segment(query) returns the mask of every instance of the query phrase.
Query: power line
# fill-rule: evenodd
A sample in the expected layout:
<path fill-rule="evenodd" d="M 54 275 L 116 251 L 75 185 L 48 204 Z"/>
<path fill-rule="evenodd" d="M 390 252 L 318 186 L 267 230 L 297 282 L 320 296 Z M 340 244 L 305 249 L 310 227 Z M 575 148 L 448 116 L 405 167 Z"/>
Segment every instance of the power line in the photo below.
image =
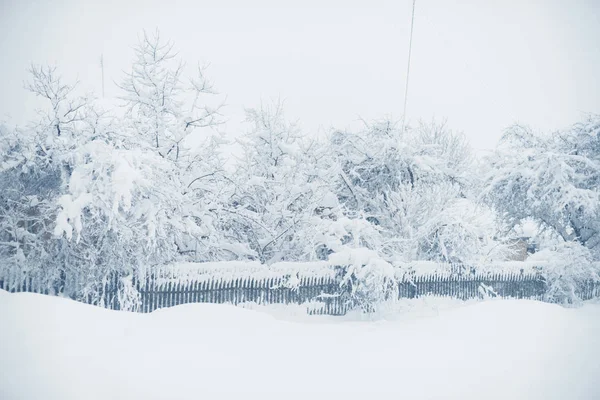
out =
<path fill-rule="evenodd" d="M 410 70 L 411 56 L 412 48 L 413 30 L 414 24 L 415 6 L 416 0 L 413 0 L 411 26 L 409 43 L 408 60 L 407 68 L 406 83 L 405 89 L 404 104 L 402 118 L 403 123 L 402 123 L 404 131 L 405 126 L 406 112 L 407 102 L 408 90 Z"/>
<path fill-rule="evenodd" d="M 105 95 L 105 91 L 104 76 L 104 67 L 103 54 L 101 54 L 100 61 L 101 70 L 102 76 L 102 96 L 104 99 Z"/>

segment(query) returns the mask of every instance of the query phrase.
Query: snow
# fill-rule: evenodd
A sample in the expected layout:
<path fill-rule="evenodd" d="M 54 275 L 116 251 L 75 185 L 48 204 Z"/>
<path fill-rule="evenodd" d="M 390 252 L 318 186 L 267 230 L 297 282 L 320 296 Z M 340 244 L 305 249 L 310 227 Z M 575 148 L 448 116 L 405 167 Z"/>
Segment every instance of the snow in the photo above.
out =
<path fill-rule="evenodd" d="M 297 318 L 280 319 L 272 314 L 225 305 L 191 304 L 144 314 L 110 311 L 59 298 L 26 293 L 12 294 L 0 290 L 0 398 L 57 400 L 80 399 L 299 399 L 529 399 L 600 399 L 600 304 L 585 304 L 582 308 L 568 309 L 555 305 L 523 300 L 496 300 L 437 309 L 418 318 L 392 318 L 373 321 L 351 321 L 329 317 L 311 318 L 312 324 Z M 420 301 L 412 306 L 432 310 L 432 305 Z"/>
<path fill-rule="evenodd" d="M 364 248 L 344 249 L 338 253 L 331 255 L 328 261 L 298 262 L 278 262 L 267 266 L 257 261 L 225 261 L 197 263 L 193 262 L 178 262 L 159 268 L 160 275 L 167 281 L 172 278 L 182 282 L 187 282 L 192 280 L 203 282 L 208 280 L 219 279 L 226 281 L 242 278 L 267 279 L 296 275 L 300 277 L 335 277 L 335 266 L 351 265 L 362 266 L 373 264 L 387 270 L 391 266 L 385 261 L 379 258 L 375 252 Z M 453 264 L 429 261 L 415 261 L 407 263 L 399 262 L 394 263 L 394 273 L 398 279 L 407 274 L 414 277 L 433 275 L 448 276 L 454 273 L 460 268 L 468 268 L 463 272 L 468 273 L 471 265 Z M 549 264 L 547 259 L 536 259 L 532 261 L 518 261 L 491 263 L 484 263 L 473 265 L 478 277 L 497 274 L 518 274 L 523 273 L 534 274 Z"/>
<path fill-rule="evenodd" d="M 322 207 L 331 208 L 337 207 L 339 204 L 337 197 L 332 192 L 328 192 L 319 203 Z"/>
<path fill-rule="evenodd" d="M 432 275 L 447 276 L 460 272 L 464 274 L 475 274 L 472 276 L 482 277 L 498 275 L 505 275 L 536 274 L 546 269 L 549 265 L 549 260 L 540 258 L 535 258 L 524 261 L 514 261 L 492 262 L 465 264 L 458 263 L 454 264 L 441 262 L 429 261 L 395 262 L 396 275 L 399 279 L 406 275 L 417 277 Z"/>
<path fill-rule="evenodd" d="M 269 265 L 264 265 L 257 261 L 222 261 L 201 263 L 187 262 L 181 262 L 168 265 L 158 269 L 161 278 L 156 281 L 160 283 L 169 281 L 184 282 L 203 282 L 216 280 L 227 281 L 233 281 L 237 279 L 252 279 L 256 280 L 294 276 L 301 278 L 331 278 L 335 277 L 335 272 L 326 261 L 304 262 L 280 262 Z"/>

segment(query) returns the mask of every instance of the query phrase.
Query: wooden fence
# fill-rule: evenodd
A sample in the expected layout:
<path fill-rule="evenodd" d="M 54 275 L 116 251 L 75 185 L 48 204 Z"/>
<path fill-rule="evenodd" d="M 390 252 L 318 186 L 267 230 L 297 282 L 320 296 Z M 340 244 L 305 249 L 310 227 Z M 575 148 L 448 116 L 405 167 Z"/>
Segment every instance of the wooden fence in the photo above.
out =
<path fill-rule="evenodd" d="M 215 279 L 207 278 L 183 281 L 172 278 L 148 276 L 142 280 L 130 279 L 130 288 L 135 288 L 138 294 L 133 300 L 134 310 L 145 313 L 151 312 L 157 309 L 189 303 L 228 303 L 236 305 L 241 303 L 250 302 L 261 304 L 293 304 L 306 306 L 309 314 L 344 315 L 352 306 L 347 292 L 340 288 L 339 280 L 332 276 L 307 277 L 291 280 L 289 276 L 256 279 L 251 277 L 223 279 Z M 487 296 L 507 298 L 522 298 L 543 300 L 546 290 L 546 283 L 539 274 L 521 274 L 451 275 L 404 276 L 397 281 L 398 298 L 417 298 L 425 295 L 450 297 L 465 300 Z M 123 308 L 123 281 L 117 277 L 106 281 L 96 295 L 74 299 L 86 303 L 117 310 Z M 25 279 L 20 285 L 0 279 L 0 287 L 13 292 L 24 291 L 49 294 L 42 290 L 30 279 Z M 579 290 L 579 297 L 585 300 L 600 296 L 600 284 L 591 281 Z"/>
<path fill-rule="evenodd" d="M 224 280 L 212 280 L 180 282 L 174 281 L 158 282 L 149 276 L 144 283 L 136 282 L 135 286 L 140 294 L 140 312 L 150 312 L 156 309 L 189 303 L 228 303 L 236 305 L 241 303 L 250 302 L 261 304 L 304 304 L 311 303 L 310 312 L 316 314 L 345 315 L 346 309 L 336 294 L 339 290 L 339 284 L 333 279 L 329 277 L 310 277 L 300 278 L 297 284 L 291 285 L 288 277 L 256 279 L 243 278 Z"/>

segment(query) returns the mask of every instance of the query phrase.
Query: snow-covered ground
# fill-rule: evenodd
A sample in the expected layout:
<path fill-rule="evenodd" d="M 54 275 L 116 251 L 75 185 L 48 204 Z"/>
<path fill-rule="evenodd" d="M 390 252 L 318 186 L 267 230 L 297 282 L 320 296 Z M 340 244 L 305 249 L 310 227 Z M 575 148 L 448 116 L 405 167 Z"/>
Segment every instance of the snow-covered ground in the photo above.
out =
<path fill-rule="evenodd" d="M 299 317 L 282 319 L 280 315 L 225 305 L 192 304 L 144 314 L 109 311 L 59 298 L 32 294 L 9 294 L 0 290 L 0 398 L 4 400 L 21 399 L 65 400 L 122 399 L 286 399 L 512 399 L 600 399 L 600 304 L 588 304 L 575 310 L 533 301 L 502 300 L 439 308 L 436 312 L 427 302 L 413 303 L 407 318 L 371 321 L 352 321 L 327 317 L 311 318 L 312 324 Z M 429 312 L 417 313 L 418 308 L 427 306 Z"/>

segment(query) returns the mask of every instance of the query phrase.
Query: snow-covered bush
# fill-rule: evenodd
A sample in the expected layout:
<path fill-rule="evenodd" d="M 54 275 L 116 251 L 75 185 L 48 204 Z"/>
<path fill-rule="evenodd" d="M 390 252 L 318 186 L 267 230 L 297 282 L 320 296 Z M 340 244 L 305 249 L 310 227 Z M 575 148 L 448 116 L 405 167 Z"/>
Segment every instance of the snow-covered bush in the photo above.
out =
<path fill-rule="evenodd" d="M 245 244 L 251 251 L 250 258 L 269 264 L 280 261 L 311 261 L 321 258 L 319 238 L 331 222 L 336 219 L 337 201 L 328 188 L 326 165 L 319 162 L 323 150 L 318 148 L 315 142 L 304 138 L 297 125 L 286 120 L 281 102 L 270 105 L 264 105 L 259 109 L 247 110 L 247 117 L 252 129 L 239 140 L 244 152 L 243 156 L 231 177 L 234 189 L 225 211 L 229 214 L 221 228 L 237 242 Z"/>
<path fill-rule="evenodd" d="M 575 125 L 567 130 L 548 135 L 539 135 L 524 127 L 516 126 L 507 131 L 497 149 L 489 160 L 492 167 L 487 176 L 483 197 L 501 213 L 510 226 L 516 226 L 527 220 L 533 220 L 543 229 L 550 230 L 565 242 L 576 241 L 591 250 L 595 259 L 600 261 L 600 116 L 591 116 L 585 121 Z"/>
<path fill-rule="evenodd" d="M 594 260 L 592 252 L 587 248 L 576 242 L 562 242 L 551 248 L 547 248 L 529 257 L 528 261 L 533 262 L 543 262 L 542 274 L 546 280 L 547 286 L 545 297 L 547 301 L 565 304 L 577 304 L 581 302 L 581 290 L 592 282 L 596 285 L 600 284 L 600 263 Z"/>
<path fill-rule="evenodd" d="M 329 263 L 336 268 L 340 285 L 341 296 L 353 308 L 359 308 L 365 312 L 376 312 L 385 302 L 396 300 L 398 295 L 394 269 L 392 265 L 379 257 L 374 251 L 364 248 L 355 248 L 332 254 L 329 259 Z"/>
<path fill-rule="evenodd" d="M 65 84 L 55 68 L 32 66 L 30 71 L 32 80 L 27 86 L 29 90 L 46 101 L 47 107 L 39 111 L 40 119 L 26 128 L 2 127 L 0 131 L 0 179 L 2 190 L 0 194 L 0 272 L 15 277 L 20 273 L 32 278 L 38 286 L 44 287 L 51 292 L 66 285 L 65 278 L 68 262 L 65 258 L 73 259 L 69 244 L 61 240 L 54 240 L 54 228 L 60 209 L 59 200 L 67 189 L 67 181 L 72 171 L 71 157 L 78 152 L 78 146 L 91 138 L 99 127 L 98 116 L 91 99 L 76 94 L 76 86 Z M 19 279 L 14 279 L 13 284 L 20 284 Z"/>
<path fill-rule="evenodd" d="M 161 39 L 157 30 L 153 35 L 144 32 L 134 49 L 135 55 L 130 73 L 126 74 L 120 85 L 126 110 L 125 117 L 121 124 L 131 142 L 140 144 L 142 148 L 154 151 L 164 161 L 158 161 L 164 171 L 168 170 L 167 193 L 171 193 L 186 205 L 178 211 L 186 217 L 186 228 L 193 228 L 197 233 L 180 237 L 177 242 L 179 252 L 196 261 L 212 261 L 218 259 L 231 259 L 244 258 L 247 252 L 240 246 L 227 245 L 228 241 L 217 227 L 220 223 L 222 206 L 230 192 L 224 173 L 219 147 L 223 139 L 217 128 L 224 120 L 220 112 L 222 104 L 212 82 L 206 77 L 206 68 L 199 66 L 193 75 L 187 76 L 185 65 L 177 55 L 173 43 Z M 197 227 L 191 227 L 189 221 L 194 221 Z"/>
<path fill-rule="evenodd" d="M 117 295 L 121 311 L 130 311 L 135 312 L 140 310 L 141 304 L 141 296 L 133 284 L 133 276 L 130 275 L 120 278 L 119 283 L 118 293 Z"/>
<path fill-rule="evenodd" d="M 500 241 L 494 240 L 498 231 L 495 216 L 486 206 L 477 202 L 477 178 L 472 174 L 473 164 L 469 148 L 462 137 L 449 131 L 442 125 L 423 125 L 403 131 L 391 121 L 381 121 L 367 126 L 362 132 L 335 132 L 331 138 L 331 146 L 336 168 L 332 174 L 335 190 L 347 216 L 352 219 L 362 217 L 375 226 L 380 233 L 377 248 L 368 247 L 377 251 L 388 260 L 412 261 L 417 260 L 432 260 L 448 262 L 471 262 L 489 258 L 491 248 L 495 249 L 494 256 L 501 260 L 507 247 Z"/>
<path fill-rule="evenodd" d="M 16 276 L 25 274 L 51 289 L 57 287 L 67 295 L 78 298 L 99 299 L 104 289 L 104 282 L 116 276 L 128 275 L 138 270 L 183 259 L 213 260 L 224 256 L 220 250 L 225 247 L 215 228 L 219 198 L 206 194 L 219 192 L 210 187 L 215 181 L 201 179 L 206 175 L 216 175 L 214 158 L 191 151 L 185 142 L 186 134 L 215 123 L 216 114 L 196 101 L 184 114 L 173 115 L 186 107 L 174 97 L 164 97 L 170 107 L 155 109 L 157 93 L 142 93 L 138 73 L 175 97 L 181 84 L 172 73 L 156 64 L 142 68 L 139 59 L 129 87 L 138 89 L 138 99 L 129 93 L 129 111 L 124 118 L 99 110 L 91 96 L 78 96 L 76 86 L 65 83 L 55 69 L 35 66 L 31 69 L 32 82 L 27 86 L 34 94 L 46 100 L 47 107 L 39 112 L 41 119 L 21 130 L 3 125 L 0 129 L 0 180 L 3 189 L 0 193 L 0 274 Z M 150 138 L 143 129 L 154 123 L 162 129 Z M 194 94 L 208 91 L 207 85 L 194 81 Z M 143 61 L 149 50 L 141 45 L 138 55 Z M 156 148 L 156 137 L 164 139 L 165 147 Z M 178 137 L 172 136 L 178 127 Z"/>

